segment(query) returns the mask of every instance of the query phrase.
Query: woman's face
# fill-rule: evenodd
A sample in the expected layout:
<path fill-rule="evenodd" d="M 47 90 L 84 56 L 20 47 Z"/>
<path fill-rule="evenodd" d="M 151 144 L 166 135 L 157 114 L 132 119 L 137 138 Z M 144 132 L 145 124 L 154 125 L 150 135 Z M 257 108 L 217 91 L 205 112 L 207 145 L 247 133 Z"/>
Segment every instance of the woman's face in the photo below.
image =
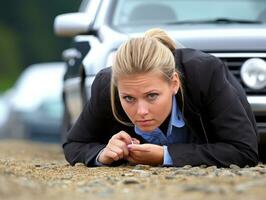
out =
<path fill-rule="evenodd" d="M 178 74 L 175 72 L 170 82 L 167 82 L 163 76 L 163 74 L 158 71 L 153 71 L 144 74 L 128 75 L 124 75 L 118 78 L 117 83 L 118 90 L 121 103 L 123 108 L 127 115 L 130 119 L 137 127 L 143 131 L 147 132 L 152 131 L 156 128 L 160 126 L 170 113 L 172 105 L 172 96 L 178 91 L 179 87 L 179 81 Z"/>

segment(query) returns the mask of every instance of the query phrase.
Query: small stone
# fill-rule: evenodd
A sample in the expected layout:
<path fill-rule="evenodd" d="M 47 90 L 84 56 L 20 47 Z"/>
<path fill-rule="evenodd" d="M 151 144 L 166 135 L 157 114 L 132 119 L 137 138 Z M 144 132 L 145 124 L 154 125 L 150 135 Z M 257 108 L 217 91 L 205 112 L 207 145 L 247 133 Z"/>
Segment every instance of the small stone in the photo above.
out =
<path fill-rule="evenodd" d="M 204 170 L 193 170 L 195 171 L 191 171 L 187 174 L 189 175 L 194 176 L 203 176 L 207 175 L 207 172 Z"/>
<path fill-rule="evenodd" d="M 232 164 L 228 167 L 231 169 L 238 170 L 240 169 L 240 167 L 234 164 Z"/>
<path fill-rule="evenodd" d="M 151 176 L 151 173 L 147 171 L 143 170 L 140 170 L 134 169 L 132 170 L 131 171 L 131 172 L 139 174 L 141 177 L 147 177 Z"/>
<path fill-rule="evenodd" d="M 165 175 L 165 179 L 169 180 L 174 179 L 175 179 L 175 176 L 173 175 Z"/>
<path fill-rule="evenodd" d="M 248 170 L 240 170 L 242 171 L 237 171 L 236 174 L 242 176 L 249 177 L 253 177 L 258 175 L 258 173 Z"/>
<path fill-rule="evenodd" d="M 224 189 L 214 186 L 197 185 L 196 185 L 185 185 L 187 186 L 183 186 L 184 191 L 189 192 L 197 192 L 212 193 L 225 193 Z"/>
<path fill-rule="evenodd" d="M 139 164 L 135 166 L 134 169 L 137 170 L 141 170 L 150 169 L 151 167 L 152 166 L 148 165 Z"/>
<path fill-rule="evenodd" d="M 81 167 L 85 166 L 84 163 L 77 163 L 76 162 L 75 167 Z"/>
<path fill-rule="evenodd" d="M 158 175 L 158 172 L 157 171 L 153 171 L 152 174 L 153 175 Z"/>
<path fill-rule="evenodd" d="M 209 172 L 213 172 L 217 170 L 217 166 L 210 166 L 205 169 Z"/>
<path fill-rule="evenodd" d="M 185 169 L 189 169 L 193 167 L 190 165 L 186 165 L 181 168 Z"/>
<path fill-rule="evenodd" d="M 122 183 L 126 185 L 135 184 L 139 184 L 139 181 L 136 179 L 132 178 L 128 178 L 122 181 Z"/>
<path fill-rule="evenodd" d="M 226 169 L 222 169 L 224 170 L 217 170 L 216 172 L 216 176 L 226 176 L 228 177 L 233 176 L 231 177 L 236 176 L 235 174 L 230 171 Z"/>
<path fill-rule="evenodd" d="M 134 174 L 132 173 L 125 173 L 121 175 L 123 176 L 130 177 L 134 176 Z"/>
<path fill-rule="evenodd" d="M 35 164 L 35 167 L 41 167 L 41 165 L 39 164 Z"/>

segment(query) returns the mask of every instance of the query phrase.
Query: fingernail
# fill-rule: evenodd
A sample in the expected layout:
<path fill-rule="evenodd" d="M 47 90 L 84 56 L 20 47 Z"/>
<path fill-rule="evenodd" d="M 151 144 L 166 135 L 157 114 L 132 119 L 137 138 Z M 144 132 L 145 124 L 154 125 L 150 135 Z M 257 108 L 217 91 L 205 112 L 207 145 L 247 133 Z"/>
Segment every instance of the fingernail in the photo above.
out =
<path fill-rule="evenodd" d="M 132 144 L 130 144 L 126 146 L 130 149 L 131 147 L 132 149 Z"/>

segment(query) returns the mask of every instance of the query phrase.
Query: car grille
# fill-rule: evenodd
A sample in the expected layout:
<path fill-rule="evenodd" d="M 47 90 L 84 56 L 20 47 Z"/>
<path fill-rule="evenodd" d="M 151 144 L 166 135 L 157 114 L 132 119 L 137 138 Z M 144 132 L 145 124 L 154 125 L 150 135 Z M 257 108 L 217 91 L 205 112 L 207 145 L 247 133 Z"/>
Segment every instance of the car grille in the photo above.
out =
<path fill-rule="evenodd" d="M 244 84 L 241 78 L 240 74 L 240 70 L 243 63 L 247 60 L 251 58 L 259 58 L 264 59 L 265 62 L 266 60 L 266 53 L 211 53 L 214 55 L 217 57 L 218 57 L 227 65 L 229 69 L 241 84 L 245 90 L 247 95 L 265 95 L 266 93 L 266 87 L 262 89 L 258 90 L 255 90 L 248 87 Z"/>

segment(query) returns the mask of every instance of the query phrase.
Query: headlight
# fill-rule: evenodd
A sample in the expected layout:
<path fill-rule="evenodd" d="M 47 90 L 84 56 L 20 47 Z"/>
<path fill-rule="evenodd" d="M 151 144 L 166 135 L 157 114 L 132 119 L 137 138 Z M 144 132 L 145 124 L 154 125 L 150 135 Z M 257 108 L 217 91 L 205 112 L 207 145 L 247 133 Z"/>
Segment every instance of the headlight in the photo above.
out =
<path fill-rule="evenodd" d="M 264 88 L 266 85 L 266 63 L 263 59 L 257 58 L 251 58 L 253 59 L 248 59 L 242 66 L 240 73 L 242 79 L 246 86 L 247 86 L 252 89 L 256 89 L 256 90 Z"/>

